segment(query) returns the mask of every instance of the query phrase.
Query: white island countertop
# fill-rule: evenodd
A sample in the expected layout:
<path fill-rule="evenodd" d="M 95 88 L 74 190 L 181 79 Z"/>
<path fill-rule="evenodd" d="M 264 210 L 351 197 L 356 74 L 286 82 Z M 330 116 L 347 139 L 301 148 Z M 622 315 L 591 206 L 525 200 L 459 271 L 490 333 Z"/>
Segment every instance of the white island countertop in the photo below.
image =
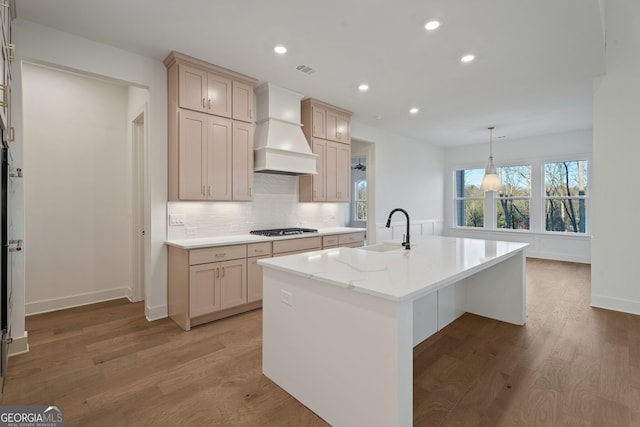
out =
<path fill-rule="evenodd" d="M 287 272 L 394 301 L 402 301 L 417 298 L 447 286 L 514 255 L 526 248 L 529 244 L 521 243 L 435 236 L 428 236 L 416 241 L 409 251 L 398 245 L 396 249 L 381 252 L 374 249 L 384 247 L 376 244 L 372 247 L 352 248 L 345 247 L 259 260 L 258 262 L 265 267 Z M 387 242 L 384 248 L 392 248 Z"/>
<path fill-rule="evenodd" d="M 248 234 L 240 234 L 223 236 L 182 239 L 168 240 L 164 243 L 168 245 L 184 249 L 194 249 L 238 244 L 257 243 L 270 241 L 291 239 L 320 236 L 338 234 L 344 234 L 354 232 L 362 232 L 367 230 L 364 228 L 338 227 L 319 228 L 317 232 L 280 236 L 264 236 Z"/>

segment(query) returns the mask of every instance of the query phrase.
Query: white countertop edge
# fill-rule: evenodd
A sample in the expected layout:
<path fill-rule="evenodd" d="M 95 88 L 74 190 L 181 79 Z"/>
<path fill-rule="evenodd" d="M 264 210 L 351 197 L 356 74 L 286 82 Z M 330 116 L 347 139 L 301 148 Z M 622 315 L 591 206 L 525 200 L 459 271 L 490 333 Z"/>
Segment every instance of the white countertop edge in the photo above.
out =
<path fill-rule="evenodd" d="M 298 276 L 315 280 L 332 285 L 377 297 L 395 302 L 402 302 L 416 299 L 439 290 L 451 284 L 466 278 L 478 272 L 493 266 L 524 251 L 529 245 L 528 243 L 506 242 L 515 245 L 520 245 L 520 247 L 508 253 L 492 259 L 482 264 L 470 268 L 466 270 L 401 296 L 393 294 L 377 291 L 357 284 L 360 280 L 356 280 L 346 283 L 318 275 L 326 272 L 305 273 L 297 270 L 269 263 L 269 258 L 262 260 L 258 260 L 258 264 L 265 265 L 273 269 L 278 270 Z M 317 252 L 330 251 L 331 249 L 320 251 L 313 251 Z M 359 250 L 359 248 L 353 248 L 353 250 Z M 308 253 L 310 256 L 313 252 Z"/>
<path fill-rule="evenodd" d="M 194 249 L 239 244 L 244 244 L 255 243 L 311 237 L 322 236 L 337 234 L 344 234 L 356 232 L 365 232 L 366 228 L 338 227 L 319 228 L 317 232 L 283 236 L 264 236 L 248 234 L 196 238 L 188 239 L 165 240 L 165 244 L 182 249 Z"/>

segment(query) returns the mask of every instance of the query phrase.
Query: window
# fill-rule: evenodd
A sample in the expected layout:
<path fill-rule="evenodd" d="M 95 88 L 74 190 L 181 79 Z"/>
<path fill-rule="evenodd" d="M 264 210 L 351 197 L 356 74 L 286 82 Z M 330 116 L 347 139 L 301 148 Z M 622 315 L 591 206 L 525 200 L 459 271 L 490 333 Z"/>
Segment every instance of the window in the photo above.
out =
<path fill-rule="evenodd" d="M 459 170 L 455 171 L 455 188 L 456 194 L 455 198 L 456 210 L 456 225 L 466 227 L 484 227 L 484 192 L 480 190 L 480 186 L 484 173 L 484 169 L 468 169 L 466 170 Z"/>
<path fill-rule="evenodd" d="M 355 182 L 355 199 L 354 197 L 355 205 L 355 221 L 367 221 L 367 180 L 359 180 Z"/>
<path fill-rule="evenodd" d="M 530 226 L 530 209 L 531 187 L 531 165 L 523 165 L 521 166 L 514 166 L 502 167 L 498 169 L 498 174 L 501 180 L 502 187 L 502 191 L 497 194 L 497 229 L 510 229 L 529 230 Z"/>
<path fill-rule="evenodd" d="M 550 163 L 546 163 L 544 167 L 545 179 L 544 189 L 545 193 L 545 231 L 586 233 L 586 217 L 588 197 L 588 161 L 583 160 Z"/>

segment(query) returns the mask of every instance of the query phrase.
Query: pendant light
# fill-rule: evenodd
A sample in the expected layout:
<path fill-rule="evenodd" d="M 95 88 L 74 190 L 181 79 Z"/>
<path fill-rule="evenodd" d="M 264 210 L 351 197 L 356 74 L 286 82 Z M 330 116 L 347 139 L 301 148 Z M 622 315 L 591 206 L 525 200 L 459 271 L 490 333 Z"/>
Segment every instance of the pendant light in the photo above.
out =
<path fill-rule="evenodd" d="M 500 179 L 496 173 L 496 169 L 493 162 L 492 147 L 492 132 L 495 127 L 489 127 L 490 135 L 490 154 L 487 166 L 485 170 L 485 174 L 480 187 L 480 190 L 485 191 L 500 191 L 502 188 Z"/>

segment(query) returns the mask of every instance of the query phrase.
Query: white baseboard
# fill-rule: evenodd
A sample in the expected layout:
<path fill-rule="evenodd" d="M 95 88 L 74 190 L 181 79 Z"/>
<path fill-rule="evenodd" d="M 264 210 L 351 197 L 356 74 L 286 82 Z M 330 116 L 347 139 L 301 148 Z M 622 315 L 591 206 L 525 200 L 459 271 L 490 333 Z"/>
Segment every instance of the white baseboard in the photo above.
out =
<path fill-rule="evenodd" d="M 148 321 L 152 321 L 157 320 L 168 317 L 168 310 L 167 305 L 165 305 L 154 307 L 150 307 L 147 305 L 145 305 L 145 314 Z"/>
<path fill-rule="evenodd" d="M 12 338 L 12 341 L 8 348 L 8 356 L 13 356 L 26 353 L 29 351 L 28 339 L 28 335 L 27 331 L 24 331 L 24 336 Z"/>
<path fill-rule="evenodd" d="M 638 315 L 640 315 L 640 301 L 636 301 L 605 296 L 592 294 L 591 299 L 591 307 L 607 309 L 622 312 Z"/>
<path fill-rule="evenodd" d="M 48 300 L 44 300 L 32 302 L 25 303 L 25 312 L 26 316 L 80 306 L 99 302 L 128 297 L 130 291 L 129 288 L 118 288 L 114 289 L 94 292 L 57 298 Z"/>

